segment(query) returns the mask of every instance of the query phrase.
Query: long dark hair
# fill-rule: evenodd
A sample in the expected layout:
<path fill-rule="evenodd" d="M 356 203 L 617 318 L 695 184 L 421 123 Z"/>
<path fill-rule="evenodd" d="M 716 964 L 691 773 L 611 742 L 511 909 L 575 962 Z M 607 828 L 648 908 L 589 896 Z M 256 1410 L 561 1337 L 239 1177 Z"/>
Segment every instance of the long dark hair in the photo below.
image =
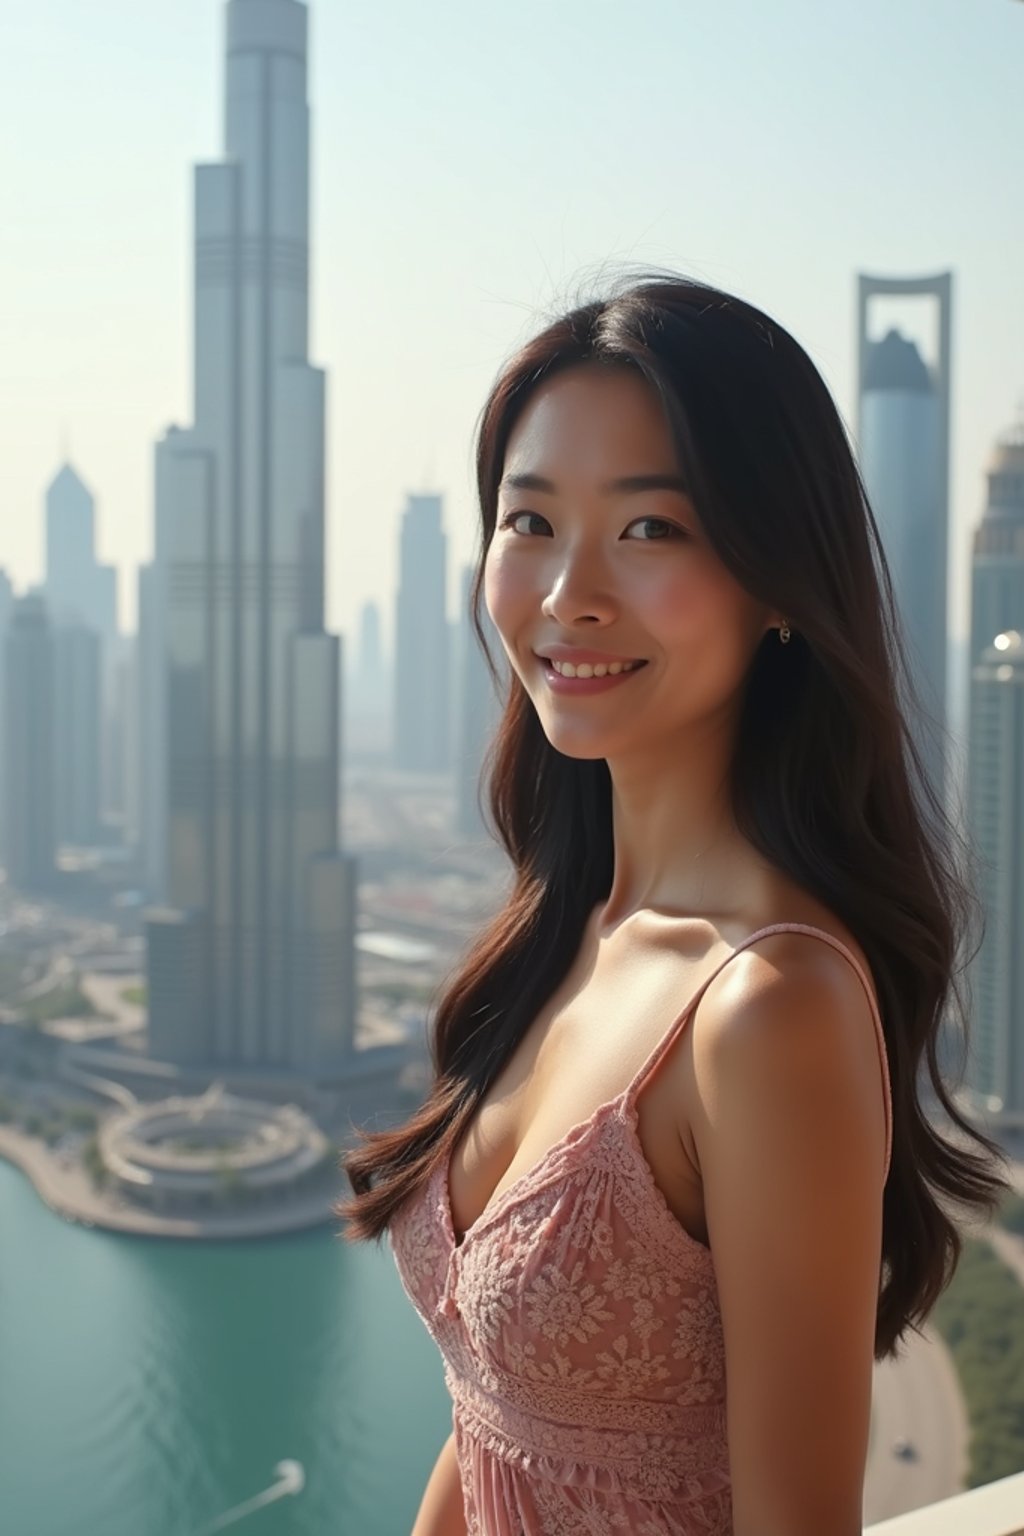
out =
<path fill-rule="evenodd" d="M 484 559 L 495 527 L 499 483 L 511 430 L 536 386 L 566 367 L 590 362 L 634 368 L 651 384 L 664 410 L 702 527 L 719 558 L 752 596 L 787 616 L 793 639 L 783 648 L 769 629 L 747 675 L 731 773 L 733 812 L 741 832 L 761 854 L 839 917 L 856 937 L 870 963 L 885 1029 L 893 1093 L 893 1152 L 883 1203 L 883 1269 L 874 1356 L 894 1355 L 903 1329 L 923 1323 L 958 1266 L 963 1240 L 943 1201 L 993 1212 L 1010 1184 L 993 1166 L 1004 1154 L 959 1112 L 941 1057 L 960 1038 L 962 1071 L 967 1058 L 966 968 L 977 951 L 983 923 L 974 892 L 975 855 L 933 788 L 918 736 L 928 725 L 913 685 L 881 540 L 841 418 L 819 373 L 794 337 L 754 306 L 715 288 L 669 273 L 647 272 L 620 291 L 573 307 L 521 347 L 501 371 L 478 419 L 476 462 L 482 528 L 470 618 L 504 706 L 483 773 L 493 826 L 514 867 L 510 894 L 441 988 L 430 1039 L 434 1084 L 424 1104 L 402 1127 L 369 1132 L 340 1159 L 356 1197 L 335 1205 L 349 1242 L 381 1237 L 399 1208 L 449 1155 L 483 1096 L 571 965 L 594 907 L 610 892 L 613 870 L 610 776 L 605 760 L 573 760 L 549 745 L 529 696 L 514 672 L 501 683 L 480 617 Z M 922 1061 L 952 1134 L 945 1138 L 926 1115 L 917 1082 Z"/>

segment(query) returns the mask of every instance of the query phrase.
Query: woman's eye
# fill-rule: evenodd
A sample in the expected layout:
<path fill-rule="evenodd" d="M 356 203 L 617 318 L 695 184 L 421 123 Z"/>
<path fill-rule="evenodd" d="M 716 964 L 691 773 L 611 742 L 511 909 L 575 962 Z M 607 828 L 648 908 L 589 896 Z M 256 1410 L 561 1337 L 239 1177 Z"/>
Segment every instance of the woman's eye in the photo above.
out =
<path fill-rule="evenodd" d="M 654 525 L 658 531 L 651 537 L 647 537 L 641 541 L 647 542 L 660 541 L 667 537 L 680 536 L 685 537 L 685 531 L 677 525 L 667 520 L 654 517 L 646 517 L 637 520 L 631 527 L 642 525 Z"/>
<path fill-rule="evenodd" d="M 629 527 L 644 526 L 652 527 L 655 531 L 642 538 L 640 542 L 655 542 L 676 537 L 687 538 L 686 530 L 666 519 L 649 516 L 635 520 Z M 501 529 L 510 529 L 522 536 L 528 536 L 532 530 L 528 528 L 515 528 L 516 524 L 533 518 L 548 527 L 547 520 L 540 515 L 529 511 L 518 511 L 505 513 L 500 522 Z"/>
<path fill-rule="evenodd" d="M 513 527 L 515 523 L 522 519 L 526 519 L 535 518 L 542 522 L 547 521 L 538 514 L 526 511 L 506 513 L 502 519 L 500 525 L 502 529 Z M 518 532 L 521 530 L 514 530 Z"/>

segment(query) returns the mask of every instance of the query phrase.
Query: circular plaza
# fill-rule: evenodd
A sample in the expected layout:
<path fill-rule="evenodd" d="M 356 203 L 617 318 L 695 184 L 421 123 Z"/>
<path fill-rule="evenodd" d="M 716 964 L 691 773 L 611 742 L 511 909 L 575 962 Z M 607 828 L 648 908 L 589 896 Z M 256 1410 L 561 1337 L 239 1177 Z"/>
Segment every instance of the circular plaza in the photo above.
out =
<path fill-rule="evenodd" d="M 306 1113 L 293 1104 L 278 1105 L 232 1095 L 215 1083 L 202 1096 L 172 1097 L 120 1111 L 107 1119 L 99 1133 L 99 1151 L 111 1186 L 121 1195 L 152 1210 L 169 1213 L 225 1209 L 226 1205 L 285 1204 L 323 1174 L 334 1155 L 331 1142 Z"/>

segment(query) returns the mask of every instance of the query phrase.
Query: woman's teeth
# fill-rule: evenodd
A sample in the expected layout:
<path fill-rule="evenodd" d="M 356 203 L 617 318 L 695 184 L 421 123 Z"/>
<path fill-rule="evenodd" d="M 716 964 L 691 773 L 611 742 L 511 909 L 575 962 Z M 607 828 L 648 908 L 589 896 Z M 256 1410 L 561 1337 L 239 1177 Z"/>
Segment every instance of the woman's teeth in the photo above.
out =
<path fill-rule="evenodd" d="M 568 662 L 552 661 L 548 663 L 562 676 L 582 678 L 601 677 L 608 675 L 617 675 L 622 672 L 634 669 L 644 664 L 640 659 L 627 662 L 614 662 L 606 665 L 581 663 L 577 667 Z"/>

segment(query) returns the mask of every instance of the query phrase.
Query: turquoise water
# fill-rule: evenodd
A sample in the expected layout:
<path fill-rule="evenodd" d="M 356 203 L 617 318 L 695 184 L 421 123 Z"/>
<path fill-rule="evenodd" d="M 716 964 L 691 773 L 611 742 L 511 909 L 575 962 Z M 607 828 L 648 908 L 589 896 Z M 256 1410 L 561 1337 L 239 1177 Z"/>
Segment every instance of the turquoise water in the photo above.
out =
<path fill-rule="evenodd" d="M 425 1482 L 452 1422 L 439 1354 L 402 1289 L 388 1245 L 346 1245 L 330 1227 L 292 1237 L 236 1243 L 180 1243 L 131 1238 L 70 1225 L 45 1208 L 21 1172 L 0 1161 L 0 1528 L 5 1536 L 197 1536 L 216 1516 L 274 1484 L 276 1462 L 291 1458 L 304 1464 L 306 1490 L 258 1510 L 229 1529 L 256 1536 L 408 1536 Z"/>

